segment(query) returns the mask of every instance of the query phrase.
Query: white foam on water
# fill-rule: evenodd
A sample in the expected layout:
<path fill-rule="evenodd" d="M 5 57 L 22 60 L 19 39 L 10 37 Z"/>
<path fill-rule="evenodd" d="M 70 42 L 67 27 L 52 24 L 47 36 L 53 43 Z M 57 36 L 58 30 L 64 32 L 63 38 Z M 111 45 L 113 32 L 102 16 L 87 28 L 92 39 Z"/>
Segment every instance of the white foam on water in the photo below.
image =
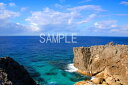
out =
<path fill-rule="evenodd" d="M 46 85 L 56 85 L 58 83 L 54 82 L 50 82 Z"/>
<path fill-rule="evenodd" d="M 96 78 L 95 76 L 92 76 L 91 79 L 92 80 Z"/>
<path fill-rule="evenodd" d="M 71 72 L 76 72 L 78 70 L 75 66 L 74 68 L 74 64 L 68 64 L 67 67 L 68 68 L 64 71 Z"/>

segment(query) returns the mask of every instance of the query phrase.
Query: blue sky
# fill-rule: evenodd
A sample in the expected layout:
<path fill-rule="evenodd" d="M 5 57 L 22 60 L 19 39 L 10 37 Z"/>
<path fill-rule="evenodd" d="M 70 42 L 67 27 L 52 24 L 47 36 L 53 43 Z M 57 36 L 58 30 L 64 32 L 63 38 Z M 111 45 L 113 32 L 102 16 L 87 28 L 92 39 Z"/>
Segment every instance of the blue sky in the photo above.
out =
<path fill-rule="evenodd" d="M 78 35 L 89 36 L 128 36 L 128 0 L 0 0 L 0 35 L 3 36 L 24 35 L 40 35 L 40 33 L 67 33 L 65 34 L 77 33 Z"/>

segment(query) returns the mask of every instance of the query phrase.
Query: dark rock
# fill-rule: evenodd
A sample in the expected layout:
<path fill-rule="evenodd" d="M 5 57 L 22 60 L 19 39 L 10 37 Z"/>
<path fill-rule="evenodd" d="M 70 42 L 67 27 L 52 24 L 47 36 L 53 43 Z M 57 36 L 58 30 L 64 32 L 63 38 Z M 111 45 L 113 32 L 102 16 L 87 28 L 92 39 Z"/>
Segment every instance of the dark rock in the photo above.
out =
<path fill-rule="evenodd" d="M 13 58 L 7 57 L 2 57 L 4 58 L 0 58 L 0 85 L 36 85 L 36 83 L 30 76 L 26 69 L 21 65 L 12 59 Z"/>

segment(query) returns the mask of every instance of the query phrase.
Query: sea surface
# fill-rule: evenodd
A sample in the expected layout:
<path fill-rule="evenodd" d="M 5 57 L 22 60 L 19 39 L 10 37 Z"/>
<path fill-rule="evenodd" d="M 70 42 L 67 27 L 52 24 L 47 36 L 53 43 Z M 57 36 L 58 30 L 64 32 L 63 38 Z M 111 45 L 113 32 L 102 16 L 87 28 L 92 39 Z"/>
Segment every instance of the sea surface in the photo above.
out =
<path fill-rule="evenodd" d="M 77 43 L 69 43 L 71 44 L 66 43 L 65 44 L 63 40 L 61 43 L 40 43 L 39 40 L 42 39 L 38 36 L 15 36 L 11 37 L 7 36 L 1 36 L 0 39 L 0 57 L 9 56 L 15 59 L 16 61 L 25 66 L 25 67 L 36 82 L 40 83 L 42 85 L 72 85 L 76 82 L 82 80 L 88 79 L 89 77 L 81 75 L 77 73 L 73 72 L 72 64 L 73 62 L 73 47 L 74 47 L 87 46 L 85 47 L 96 45 L 104 45 L 110 42 L 114 42 L 116 44 L 124 44 L 128 45 L 128 37 L 97 37 L 81 36 L 77 37 Z"/>

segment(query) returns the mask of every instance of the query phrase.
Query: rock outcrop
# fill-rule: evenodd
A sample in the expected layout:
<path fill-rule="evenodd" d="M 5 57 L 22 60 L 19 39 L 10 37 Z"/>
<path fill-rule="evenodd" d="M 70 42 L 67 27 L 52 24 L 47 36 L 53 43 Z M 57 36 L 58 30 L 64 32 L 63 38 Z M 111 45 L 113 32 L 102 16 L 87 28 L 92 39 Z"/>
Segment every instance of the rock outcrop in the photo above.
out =
<path fill-rule="evenodd" d="M 21 65 L 12 59 L 13 58 L 7 57 L 2 57 L 4 58 L 0 58 L 0 85 L 36 85 L 36 83 L 30 76 L 26 69 Z"/>
<path fill-rule="evenodd" d="M 113 43 L 108 43 L 110 44 L 97 46 L 87 47 L 78 47 L 74 48 L 74 66 L 79 69 L 78 73 L 79 72 L 83 74 L 86 74 L 90 76 L 94 76 L 97 77 L 91 80 L 86 82 L 92 82 L 96 85 L 128 85 L 128 45 L 113 45 Z M 94 85 L 92 84 L 82 84 L 85 85 Z M 75 85 L 79 85 L 81 84 L 77 84 Z"/>

